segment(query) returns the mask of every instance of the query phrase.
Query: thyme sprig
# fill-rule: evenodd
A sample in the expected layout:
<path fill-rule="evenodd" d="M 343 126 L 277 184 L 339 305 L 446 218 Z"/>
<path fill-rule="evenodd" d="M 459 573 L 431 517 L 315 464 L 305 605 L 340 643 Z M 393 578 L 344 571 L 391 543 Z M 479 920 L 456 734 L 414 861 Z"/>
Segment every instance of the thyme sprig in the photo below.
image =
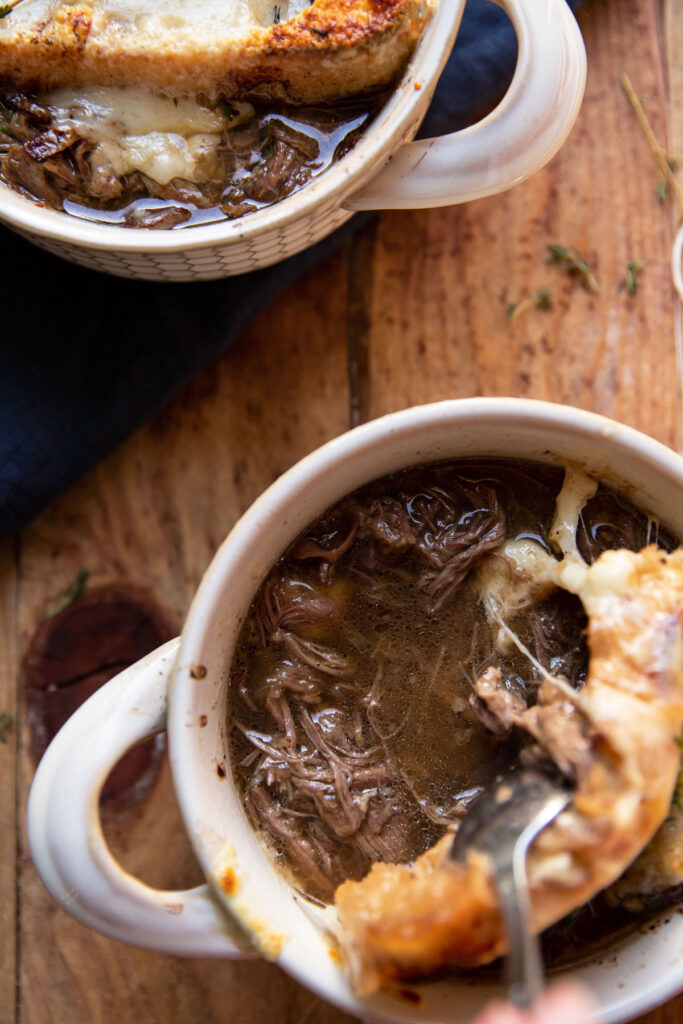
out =
<path fill-rule="evenodd" d="M 510 303 L 507 308 L 507 315 L 509 323 L 512 327 L 516 323 L 520 316 L 532 308 L 536 308 L 540 310 L 548 311 L 553 308 L 550 291 L 547 287 L 536 290 L 533 295 L 517 303 Z"/>
<path fill-rule="evenodd" d="M 88 570 L 81 568 L 67 588 L 63 595 L 47 613 L 47 618 L 52 618 L 56 616 L 78 600 L 83 594 L 89 575 Z"/>
<path fill-rule="evenodd" d="M 11 11 L 23 0 L 10 0 L 10 2 L 0 6 L 0 20 L 4 18 L 11 13 Z"/>
<path fill-rule="evenodd" d="M 682 754 L 681 765 L 672 797 L 671 804 L 671 809 L 675 808 L 679 813 L 683 813 L 683 756 Z M 683 750 L 683 738 L 679 737 L 674 737 L 674 741 L 680 750 Z M 676 820 L 676 815 L 670 815 L 664 821 L 671 822 Z"/>
<path fill-rule="evenodd" d="M 636 93 L 626 72 L 621 72 L 620 81 L 623 88 L 649 144 L 658 165 L 668 187 L 676 198 L 679 207 L 683 212 L 683 190 L 674 173 L 678 162 L 660 145 L 644 110 L 642 103 Z M 658 185 L 657 195 L 658 201 L 663 202 L 660 198 L 660 186 Z"/>
<path fill-rule="evenodd" d="M 641 261 L 629 261 L 626 270 L 626 274 L 620 283 L 620 288 L 624 288 L 631 297 L 635 296 L 639 288 L 643 285 L 639 277 L 646 265 Z"/>
<path fill-rule="evenodd" d="M 672 800 L 672 804 L 679 812 L 683 812 L 683 768 L 679 773 L 673 795 Z"/>
<path fill-rule="evenodd" d="M 232 102 L 225 100 L 220 100 L 217 105 L 218 109 L 231 121 L 239 116 L 239 109 Z"/>
<path fill-rule="evenodd" d="M 549 244 L 547 248 L 549 254 L 547 262 L 561 265 L 568 274 L 579 277 L 584 287 L 593 294 L 600 294 L 600 285 L 592 269 L 579 250 L 572 246 L 568 247 L 557 244 Z"/>

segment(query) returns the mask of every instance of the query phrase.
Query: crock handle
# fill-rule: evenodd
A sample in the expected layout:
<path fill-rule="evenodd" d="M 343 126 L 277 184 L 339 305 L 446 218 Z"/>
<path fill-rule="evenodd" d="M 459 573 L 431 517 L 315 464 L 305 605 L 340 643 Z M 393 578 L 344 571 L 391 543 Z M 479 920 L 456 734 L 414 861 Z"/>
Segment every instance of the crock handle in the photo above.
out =
<path fill-rule="evenodd" d="M 180 643 L 176 638 L 110 680 L 74 713 L 50 744 L 38 768 L 31 789 L 28 806 L 28 834 L 33 859 L 42 880 L 55 900 L 79 921 L 105 935 L 141 947 L 176 955 L 232 958 L 256 955 L 246 936 L 214 901 L 207 884 L 185 891 L 162 891 L 149 887 L 131 876 L 114 860 L 104 840 L 99 817 L 99 793 L 111 769 L 131 746 L 165 729 L 168 685 Z"/>
<path fill-rule="evenodd" d="M 580 30 L 565 0 L 496 0 L 513 22 L 519 45 L 518 61 L 510 88 L 497 108 L 479 123 L 448 136 L 403 144 L 380 173 L 361 190 L 345 200 L 344 207 L 352 211 L 446 206 L 501 192 L 527 178 L 547 163 L 564 143 L 577 116 L 585 88 L 586 54 Z"/>

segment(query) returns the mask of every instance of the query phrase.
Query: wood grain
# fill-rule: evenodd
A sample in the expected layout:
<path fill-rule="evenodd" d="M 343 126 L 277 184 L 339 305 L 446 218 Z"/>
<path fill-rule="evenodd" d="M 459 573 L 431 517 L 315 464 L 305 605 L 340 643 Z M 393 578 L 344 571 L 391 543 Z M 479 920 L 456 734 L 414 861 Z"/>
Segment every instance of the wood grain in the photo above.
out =
<path fill-rule="evenodd" d="M 36 627 L 81 567 L 90 570 L 90 586 L 115 582 L 144 588 L 178 625 L 213 552 L 238 516 L 273 479 L 303 455 L 356 422 L 415 403 L 476 394 L 515 394 L 561 401 L 610 414 L 672 444 L 677 416 L 672 295 L 668 264 L 673 227 L 672 210 L 654 202 L 657 171 L 616 78 L 625 67 L 660 134 L 683 143 L 683 13 L 677 0 L 591 0 L 581 13 L 590 65 L 587 99 L 571 140 L 548 168 L 509 194 L 455 209 L 381 215 L 344 249 L 265 311 L 230 352 L 197 378 L 150 424 L 24 531 L 20 543 L 0 549 L 0 633 L 5 657 L 0 667 L 0 702 L 21 724 L 0 751 L 4 785 L 0 799 L 0 893 L 3 903 L 0 938 L 0 1024 L 176 1024 L 196 1020 L 206 1024 L 340 1024 L 349 1020 L 267 964 L 186 961 L 138 951 L 96 936 L 56 909 L 30 864 L 23 815 L 33 770 L 18 681 L 18 661 Z M 178 888 L 196 881 L 198 873 L 175 806 L 167 764 L 146 803 L 106 823 L 107 839 L 124 866 L 152 884 Z M 576 245 L 596 268 L 602 292 L 595 297 L 545 260 L 548 242 Z M 552 292 L 552 311 L 529 310 L 511 330 L 505 309 L 545 286 Z M 632 300 L 619 286 L 629 259 L 645 261 L 642 290 Z M 645 1017 L 649 1024 L 683 1022 L 681 999 Z"/>
<path fill-rule="evenodd" d="M 669 124 L 668 147 L 671 153 L 683 159 L 683 8 L 676 0 L 664 0 L 664 34 L 667 57 L 667 76 L 669 99 Z M 679 303 L 676 312 L 677 351 L 678 367 L 678 386 L 677 391 L 679 428 L 676 447 L 683 455 L 683 306 Z M 676 227 L 683 216 L 683 209 L 671 211 Z M 679 159 L 677 173 L 678 181 L 683 183 L 683 160 Z"/>
<path fill-rule="evenodd" d="M 366 266 L 365 305 L 359 362 L 367 369 L 354 397 L 362 419 L 433 399 L 477 395 L 517 395 L 559 401 L 609 414 L 672 444 L 675 435 L 676 401 L 670 384 L 676 371 L 672 338 L 672 298 L 668 262 L 671 233 L 670 212 L 655 202 L 656 175 L 647 146 L 618 82 L 619 71 L 629 66 L 657 131 L 666 134 L 666 112 L 658 5 L 645 0 L 595 0 L 580 12 L 590 60 L 586 101 L 570 139 L 557 158 L 531 180 L 503 195 L 457 208 L 382 216 L 374 243 L 374 258 Z M 601 295 L 593 296 L 556 267 L 546 265 L 548 243 L 576 246 L 593 266 L 601 284 Z M 506 316 L 508 304 L 521 301 L 543 287 L 551 290 L 552 311 L 530 310 L 511 331 Z M 646 262 L 642 291 L 633 300 L 619 287 L 630 259 Z"/>
<path fill-rule="evenodd" d="M 674 0 L 664 0 L 664 35 L 667 58 L 666 66 L 669 103 L 669 147 L 672 154 L 683 157 L 683 7 Z"/>

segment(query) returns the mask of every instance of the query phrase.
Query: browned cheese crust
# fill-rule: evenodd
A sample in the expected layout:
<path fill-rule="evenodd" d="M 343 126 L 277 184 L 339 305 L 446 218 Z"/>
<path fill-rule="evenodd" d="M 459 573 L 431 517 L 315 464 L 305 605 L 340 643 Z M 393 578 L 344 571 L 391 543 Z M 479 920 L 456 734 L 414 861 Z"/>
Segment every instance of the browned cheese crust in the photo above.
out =
<path fill-rule="evenodd" d="M 683 549 L 667 556 L 652 546 L 641 553 L 607 552 L 586 572 L 585 585 L 577 589 L 588 611 L 590 664 L 586 686 L 574 695 L 549 681 L 541 687 L 537 705 L 521 713 L 530 717 L 525 726 L 557 761 L 563 733 L 569 742 L 562 756 L 569 761 L 576 786 L 572 803 L 533 843 L 528 860 L 534 927 L 538 932 L 584 903 L 616 879 L 638 855 L 667 816 L 679 769 L 680 751 L 676 742 L 683 722 Z M 376 864 L 362 882 L 345 882 L 336 892 L 342 948 L 352 981 L 360 994 L 369 994 L 394 979 L 429 975 L 445 967 L 482 965 L 505 951 L 505 938 L 499 906 L 484 857 L 471 855 L 466 868 L 448 862 L 449 835 L 411 866 Z M 489 669 L 480 692 L 496 685 L 497 670 Z M 559 716 L 563 730 L 551 728 Z"/>
<path fill-rule="evenodd" d="M 14 12 L 0 23 L 0 79 L 17 88 L 36 91 L 92 85 L 143 86 L 175 95 L 242 96 L 259 92 L 299 103 L 329 101 L 390 86 L 404 68 L 431 13 L 432 0 L 320 0 L 298 16 L 280 24 L 217 37 L 209 31 L 185 26 L 166 28 L 160 37 L 113 19 L 95 3 L 55 6 L 47 20 L 11 25 Z"/>

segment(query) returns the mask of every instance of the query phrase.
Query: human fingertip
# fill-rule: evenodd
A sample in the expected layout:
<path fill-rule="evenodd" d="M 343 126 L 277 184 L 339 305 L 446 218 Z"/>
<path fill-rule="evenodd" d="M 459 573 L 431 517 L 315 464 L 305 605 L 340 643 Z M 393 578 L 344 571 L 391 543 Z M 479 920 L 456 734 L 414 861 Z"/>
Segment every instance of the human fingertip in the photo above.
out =
<path fill-rule="evenodd" d="M 520 1009 L 513 1004 L 508 1002 L 492 1002 L 474 1019 L 473 1024 L 531 1024 L 531 1017 L 529 1013 Z"/>
<path fill-rule="evenodd" d="M 591 1024 L 599 1020 L 599 1010 L 594 996 L 587 987 L 575 981 L 564 981 L 556 983 L 547 989 L 537 1001 L 532 1010 L 533 1024 Z"/>

